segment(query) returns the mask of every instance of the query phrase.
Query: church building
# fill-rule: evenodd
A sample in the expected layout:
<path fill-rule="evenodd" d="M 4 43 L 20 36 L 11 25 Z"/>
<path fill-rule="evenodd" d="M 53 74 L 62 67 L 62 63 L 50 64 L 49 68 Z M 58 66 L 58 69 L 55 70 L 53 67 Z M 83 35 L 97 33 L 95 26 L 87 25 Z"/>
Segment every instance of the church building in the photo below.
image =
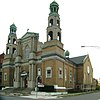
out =
<path fill-rule="evenodd" d="M 38 87 L 40 91 L 65 91 L 73 89 L 82 90 L 91 90 L 95 89 L 95 85 L 93 83 L 93 70 L 90 59 L 89 60 L 89 55 L 85 55 L 77 57 L 71 58 L 65 56 L 65 51 L 63 47 L 62 39 L 62 35 L 65 35 L 61 32 L 60 21 L 60 16 L 58 12 L 59 10 L 59 6 L 57 2 L 53 1 L 50 5 L 50 12 L 48 18 L 48 24 L 47 28 L 46 33 L 47 40 L 43 43 L 39 41 L 39 35 L 38 33 L 30 32 L 27 31 L 22 37 L 18 39 L 17 36 L 16 31 L 17 33 L 17 27 L 13 23 L 10 27 L 10 32 L 8 36 L 8 40 L 6 46 L 6 53 L 4 57 L 2 68 L 3 75 L 2 80 L 2 84 L 5 86 L 10 86 L 16 88 L 28 88 L 35 89 L 36 85 Z"/>

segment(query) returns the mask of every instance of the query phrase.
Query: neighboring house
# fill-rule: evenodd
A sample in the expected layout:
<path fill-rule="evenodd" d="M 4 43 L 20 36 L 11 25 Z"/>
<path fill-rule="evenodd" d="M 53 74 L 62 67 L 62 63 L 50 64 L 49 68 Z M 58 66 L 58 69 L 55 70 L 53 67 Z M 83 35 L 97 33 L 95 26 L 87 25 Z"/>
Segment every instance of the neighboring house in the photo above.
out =
<path fill-rule="evenodd" d="M 8 86 L 14 86 L 14 88 L 30 88 L 35 89 L 36 85 L 38 85 L 39 90 L 42 91 L 66 91 L 70 89 L 74 89 L 91 90 L 93 86 L 93 71 L 92 66 L 90 62 L 89 56 L 87 55 L 81 57 L 73 58 L 69 58 L 69 59 L 65 57 L 65 51 L 63 48 L 62 38 L 62 34 L 60 26 L 60 17 L 58 13 L 59 7 L 59 6 L 54 0 L 50 5 L 50 11 L 48 19 L 47 34 L 46 32 L 47 39 L 45 43 L 39 42 L 39 34 L 37 33 L 32 32 L 28 32 L 19 39 L 17 39 L 17 33 L 16 35 L 17 27 L 13 23 L 10 27 L 10 32 L 8 36 L 8 41 L 6 47 L 6 54 L 4 58 L 3 65 L 3 85 Z M 78 59 L 78 61 L 75 60 Z"/>
<path fill-rule="evenodd" d="M 1 54 L 0 55 L 0 88 L 2 85 L 2 65 L 4 57 L 4 53 L 3 53 Z"/>

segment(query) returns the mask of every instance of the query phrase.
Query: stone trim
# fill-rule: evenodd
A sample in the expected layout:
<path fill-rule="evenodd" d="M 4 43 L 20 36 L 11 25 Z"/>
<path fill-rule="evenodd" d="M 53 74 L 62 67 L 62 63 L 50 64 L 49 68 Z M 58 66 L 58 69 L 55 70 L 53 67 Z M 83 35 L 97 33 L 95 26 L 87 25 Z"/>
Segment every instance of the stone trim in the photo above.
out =
<path fill-rule="evenodd" d="M 65 60 L 65 57 L 60 55 L 56 53 L 51 53 L 53 54 L 44 55 L 40 57 L 44 58 L 52 56 L 58 56 L 63 59 Z"/>

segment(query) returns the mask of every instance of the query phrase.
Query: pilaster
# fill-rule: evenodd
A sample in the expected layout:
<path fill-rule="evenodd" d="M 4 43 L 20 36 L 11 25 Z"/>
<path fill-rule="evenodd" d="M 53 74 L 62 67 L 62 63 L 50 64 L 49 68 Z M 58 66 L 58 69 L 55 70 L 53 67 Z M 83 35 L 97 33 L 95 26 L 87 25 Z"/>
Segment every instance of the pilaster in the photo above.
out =
<path fill-rule="evenodd" d="M 35 68 L 34 64 L 30 64 L 29 67 L 29 79 L 28 84 L 28 88 L 35 88 Z"/>
<path fill-rule="evenodd" d="M 14 72 L 15 77 L 14 75 L 15 78 L 14 83 L 14 87 L 16 88 L 20 87 L 20 66 L 16 66 L 15 69 L 15 74 Z"/>

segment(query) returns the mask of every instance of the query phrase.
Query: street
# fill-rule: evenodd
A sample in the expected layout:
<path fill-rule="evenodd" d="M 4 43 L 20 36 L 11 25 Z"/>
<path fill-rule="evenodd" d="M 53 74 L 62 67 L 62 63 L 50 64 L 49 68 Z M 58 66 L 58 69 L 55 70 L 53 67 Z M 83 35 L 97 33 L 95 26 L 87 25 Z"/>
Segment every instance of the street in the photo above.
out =
<path fill-rule="evenodd" d="M 76 96 L 66 97 L 58 100 L 100 100 L 100 92 L 98 93 L 94 93 L 82 95 Z"/>
<path fill-rule="evenodd" d="M 97 93 L 85 94 L 84 95 L 72 96 L 65 97 L 56 99 L 47 99 L 50 100 L 100 100 L 100 92 Z M 25 98 L 19 97 L 12 97 L 2 96 L 0 99 L 1 100 L 36 100 L 34 99 Z M 37 99 L 40 100 L 45 100 L 43 99 Z"/>
<path fill-rule="evenodd" d="M 25 98 L 14 96 L 16 97 L 11 96 L 13 97 L 6 96 L 2 96 L 1 95 L 0 100 L 34 100 L 36 99 Z"/>

